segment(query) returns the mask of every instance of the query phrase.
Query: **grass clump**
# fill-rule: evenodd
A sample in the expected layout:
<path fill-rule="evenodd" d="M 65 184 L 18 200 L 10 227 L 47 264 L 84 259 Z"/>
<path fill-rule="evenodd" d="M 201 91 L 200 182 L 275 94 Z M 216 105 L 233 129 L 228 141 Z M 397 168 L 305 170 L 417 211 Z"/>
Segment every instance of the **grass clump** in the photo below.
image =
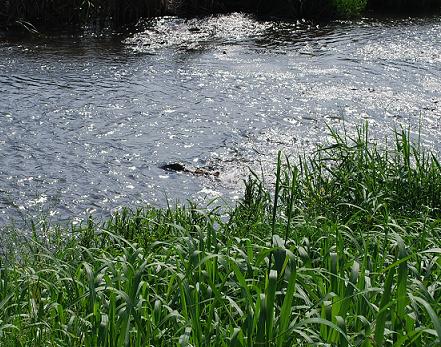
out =
<path fill-rule="evenodd" d="M 338 14 L 343 17 L 351 17 L 358 16 L 362 13 L 363 13 L 367 5 L 368 1 L 369 0 L 334 0 L 334 6 Z"/>
<path fill-rule="evenodd" d="M 5 244 L 0 267 L 0 346 L 308 346 L 316 345 L 361 346 L 438 346 L 441 342 L 441 168 L 435 156 L 410 143 L 408 133 L 397 133 L 393 148 L 384 148 L 369 142 L 367 128 L 361 128 L 354 139 L 331 130 L 334 142 L 317 150 L 312 156 L 300 158 L 296 163 L 279 155 L 275 186 L 270 190 L 253 174 L 247 182 L 243 199 L 226 215 L 218 209 L 200 209 L 193 205 L 172 209 L 123 210 L 104 223 L 88 222 L 69 231 L 50 227 L 45 224 L 36 225 L 27 243 Z"/>

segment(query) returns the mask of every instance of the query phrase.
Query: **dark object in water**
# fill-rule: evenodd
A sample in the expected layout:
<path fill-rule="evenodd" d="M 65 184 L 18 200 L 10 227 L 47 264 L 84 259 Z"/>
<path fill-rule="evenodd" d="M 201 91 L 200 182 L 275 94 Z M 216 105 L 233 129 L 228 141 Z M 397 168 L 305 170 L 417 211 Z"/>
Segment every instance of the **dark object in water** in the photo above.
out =
<path fill-rule="evenodd" d="M 160 166 L 160 168 L 166 171 L 177 172 L 182 172 L 189 173 L 194 175 L 198 175 L 211 176 L 217 177 L 220 175 L 220 171 L 214 171 L 212 167 L 208 167 L 188 168 L 184 166 L 186 165 L 179 163 L 171 163 Z"/>
<path fill-rule="evenodd" d="M 186 169 L 184 165 L 180 163 L 169 163 L 171 164 L 167 164 L 160 166 L 160 168 L 166 171 L 184 172 L 186 171 Z"/>

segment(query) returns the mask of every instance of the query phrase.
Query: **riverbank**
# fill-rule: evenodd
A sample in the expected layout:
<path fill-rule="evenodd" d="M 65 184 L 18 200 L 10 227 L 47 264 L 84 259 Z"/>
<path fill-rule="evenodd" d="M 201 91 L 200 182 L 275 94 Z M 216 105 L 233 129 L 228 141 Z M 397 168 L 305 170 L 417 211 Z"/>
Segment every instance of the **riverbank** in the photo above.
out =
<path fill-rule="evenodd" d="M 225 212 L 218 208 L 200 209 L 195 205 L 179 208 L 122 211 L 103 224 L 92 221 L 69 229 L 36 223 L 28 238 L 10 229 L 0 267 L 0 345 L 5 346 L 120 346 L 169 345 L 190 346 L 314 345 L 325 344 L 373 346 L 388 345 L 436 346 L 441 340 L 441 167 L 437 157 L 410 143 L 408 132 L 399 132 L 389 149 L 371 142 L 366 128 L 361 128 L 355 138 L 331 131 L 333 141 L 310 156 L 294 161 L 279 155 L 274 185 L 267 186 L 254 175 L 248 179 L 243 197 L 234 209 Z"/>
<path fill-rule="evenodd" d="M 35 2 L 30 0 L 24 0 L 19 2 L 9 1 L 4 2 L 0 14 L 0 28 L 20 27 L 32 32 L 41 27 L 45 28 L 88 25 L 92 24 L 101 27 L 109 26 L 118 27 L 128 24 L 136 23 L 139 19 L 168 15 L 193 16 L 235 12 L 244 12 L 263 17 L 274 17 L 286 19 L 299 19 L 303 18 L 321 21 L 332 19 L 356 17 L 364 14 L 368 11 L 374 14 L 401 14 L 405 13 L 412 14 L 423 11 L 430 13 L 439 12 L 441 8 L 441 0 L 391 0 L 387 1 L 379 0 L 318 0 L 305 2 L 300 0 L 289 1 L 281 0 L 269 1 L 265 0 L 257 2 L 248 0 L 237 1 L 229 0 L 156 0 L 152 1 L 136 0 L 127 1 L 107 0 L 70 1 L 69 3 L 60 0 L 40 1 L 37 6 Z"/>

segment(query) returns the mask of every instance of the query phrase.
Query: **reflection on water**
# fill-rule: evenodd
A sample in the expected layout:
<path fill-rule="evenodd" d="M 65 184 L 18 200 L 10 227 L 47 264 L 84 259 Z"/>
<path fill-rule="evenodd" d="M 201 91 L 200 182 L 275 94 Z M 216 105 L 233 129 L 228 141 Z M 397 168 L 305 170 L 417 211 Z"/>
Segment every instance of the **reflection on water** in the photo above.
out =
<path fill-rule="evenodd" d="M 239 195 L 240 184 L 248 166 L 270 172 L 278 149 L 294 155 L 326 139 L 326 125 L 345 125 L 349 130 L 367 119 L 375 136 L 381 138 L 400 125 L 421 126 L 423 143 L 440 150 L 441 110 L 441 23 L 440 18 L 404 20 L 365 20 L 316 26 L 301 22 L 264 22 L 239 14 L 200 19 L 161 18 L 141 24 L 139 32 L 122 37 L 60 36 L 30 40 L 14 39 L 0 41 L 0 224 L 9 219 L 44 213 L 58 220 L 88 213 L 103 215 L 120 206 L 163 205 L 167 198 L 172 200 L 201 199 L 221 196 L 230 201 Z M 186 174 L 165 172 L 158 167 L 165 163 L 177 161 L 195 166 L 214 165 L 221 173 L 220 177 L 196 177 Z"/>

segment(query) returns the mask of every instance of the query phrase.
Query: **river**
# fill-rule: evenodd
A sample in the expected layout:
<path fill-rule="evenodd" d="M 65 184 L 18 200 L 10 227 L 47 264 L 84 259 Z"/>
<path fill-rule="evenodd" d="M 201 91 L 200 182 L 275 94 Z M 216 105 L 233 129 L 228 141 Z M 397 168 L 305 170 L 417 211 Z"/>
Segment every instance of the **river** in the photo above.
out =
<path fill-rule="evenodd" d="M 0 36 L 0 224 L 43 216 L 58 221 L 69 219 L 79 220 L 90 214 L 102 218 L 122 206 L 136 207 L 145 205 L 164 206 L 168 198 L 171 203 L 193 199 L 203 204 L 215 197 L 231 203 L 241 195 L 241 183 L 249 168 L 271 172 L 278 150 L 294 156 L 327 140 L 326 126 L 346 127 L 350 132 L 365 121 L 369 123 L 373 138 L 383 139 L 402 125 L 421 132 L 421 139 L 426 146 L 439 152 L 441 145 L 441 17 L 365 19 L 314 25 L 302 21 L 292 22 L 259 21 L 247 15 L 232 14 L 199 19 L 160 18 L 140 23 L 136 31 L 113 35 L 86 33 L 79 35 L 62 33 L 38 37 Z M 210 165 L 221 173 L 218 177 L 166 172 L 159 166 L 177 161 L 194 167 Z"/>

